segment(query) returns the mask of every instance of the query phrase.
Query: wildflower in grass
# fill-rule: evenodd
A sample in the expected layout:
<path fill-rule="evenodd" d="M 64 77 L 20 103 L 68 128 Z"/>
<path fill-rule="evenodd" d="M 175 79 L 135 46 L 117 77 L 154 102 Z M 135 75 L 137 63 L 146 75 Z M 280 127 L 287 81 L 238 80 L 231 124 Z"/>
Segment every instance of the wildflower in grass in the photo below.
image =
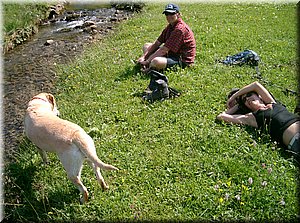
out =
<path fill-rule="evenodd" d="M 240 195 L 236 195 L 235 197 L 239 202 L 241 198 L 240 199 Z"/>
<path fill-rule="evenodd" d="M 272 170 L 271 166 L 269 169 L 268 167 L 268 173 L 271 174 Z"/>
<path fill-rule="evenodd" d="M 253 179 L 251 177 L 248 179 L 248 183 L 251 185 L 253 183 Z"/>
<path fill-rule="evenodd" d="M 279 204 L 284 206 L 285 204 L 285 202 L 283 198 L 282 198 L 280 202 L 279 203 Z"/>
<path fill-rule="evenodd" d="M 226 183 L 229 188 L 231 185 L 231 181 L 230 180 Z"/>
<path fill-rule="evenodd" d="M 248 187 L 243 184 L 242 185 L 242 189 L 247 191 L 248 189 Z"/>
<path fill-rule="evenodd" d="M 136 219 L 140 217 L 141 213 L 142 212 L 138 211 L 136 212 L 135 213 L 134 218 Z"/>
<path fill-rule="evenodd" d="M 219 202 L 222 203 L 224 202 L 224 200 L 221 196 L 221 198 L 219 198 Z"/>
<path fill-rule="evenodd" d="M 267 183 L 268 182 L 264 181 L 260 184 L 265 187 L 267 184 Z"/>
<path fill-rule="evenodd" d="M 228 200 L 230 195 L 227 193 L 225 195 L 225 200 Z"/>
<path fill-rule="evenodd" d="M 264 163 L 261 164 L 263 169 L 264 168 L 266 167 L 266 164 Z"/>

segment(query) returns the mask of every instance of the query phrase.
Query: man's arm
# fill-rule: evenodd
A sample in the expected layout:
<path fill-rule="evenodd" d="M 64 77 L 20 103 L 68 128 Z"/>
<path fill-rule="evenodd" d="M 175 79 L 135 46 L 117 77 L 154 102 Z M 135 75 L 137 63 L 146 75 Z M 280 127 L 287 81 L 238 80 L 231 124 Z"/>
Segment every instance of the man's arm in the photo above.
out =
<path fill-rule="evenodd" d="M 144 53 L 137 61 L 137 62 L 142 64 L 146 62 L 145 61 L 149 58 L 149 56 L 153 53 L 158 49 L 159 49 L 159 48 L 161 44 L 157 39 Z"/>
<path fill-rule="evenodd" d="M 169 49 L 167 47 L 163 46 L 159 48 L 155 51 L 155 52 L 148 57 L 147 60 L 149 63 L 156 57 L 160 57 L 165 56 L 168 54 Z"/>
<path fill-rule="evenodd" d="M 149 58 L 149 56 L 151 56 L 154 52 L 158 50 L 161 44 L 161 41 L 160 43 L 157 39 L 154 43 L 154 44 L 151 45 L 145 53 L 144 56 L 145 56 L 145 60 Z"/>

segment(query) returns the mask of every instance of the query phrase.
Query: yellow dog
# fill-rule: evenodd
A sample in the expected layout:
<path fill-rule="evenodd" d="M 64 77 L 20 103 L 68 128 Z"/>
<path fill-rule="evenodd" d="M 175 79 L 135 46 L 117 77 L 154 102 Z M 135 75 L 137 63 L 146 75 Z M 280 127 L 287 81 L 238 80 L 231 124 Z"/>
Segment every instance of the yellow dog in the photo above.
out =
<path fill-rule="evenodd" d="M 45 151 L 58 153 L 57 154 L 65 169 L 68 177 L 80 191 L 82 194 L 81 203 L 88 201 L 88 191 L 81 181 L 80 177 L 83 163 L 86 158 L 94 170 L 98 181 L 101 185 L 103 189 L 108 189 L 108 186 L 105 182 L 100 172 L 100 168 L 107 170 L 118 170 L 118 168 L 104 163 L 98 158 L 93 140 L 81 127 L 73 123 L 58 117 L 58 112 L 54 96 L 48 93 L 40 93 L 31 99 L 28 104 L 25 117 L 25 134 L 38 148 L 44 163 L 49 162 Z"/>

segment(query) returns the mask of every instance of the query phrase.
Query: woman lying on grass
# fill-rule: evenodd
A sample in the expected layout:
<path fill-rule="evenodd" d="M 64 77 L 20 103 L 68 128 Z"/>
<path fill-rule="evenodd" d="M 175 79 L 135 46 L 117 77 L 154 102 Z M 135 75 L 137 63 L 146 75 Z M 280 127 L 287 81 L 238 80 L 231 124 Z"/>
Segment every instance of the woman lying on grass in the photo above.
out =
<path fill-rule="evenodd" d="M 276 102 L 267 89 L 257 82 L 253 82 L 239 90 L 229 97 L 227 104 L 228 109 L 217 116 L 217 120 L 222 120 L 229 123 L 238 124 L 243 124 L 258 128 L 265 132 L 269 133 L 272 139 L 280 143 L 287 149 L 297 155 L 299 159 L 299 150 L 300 142 L 299 144 L 300 132 L 299 133 L 300 125 L 300 117 L 290 112 L 281 104 Z"/>

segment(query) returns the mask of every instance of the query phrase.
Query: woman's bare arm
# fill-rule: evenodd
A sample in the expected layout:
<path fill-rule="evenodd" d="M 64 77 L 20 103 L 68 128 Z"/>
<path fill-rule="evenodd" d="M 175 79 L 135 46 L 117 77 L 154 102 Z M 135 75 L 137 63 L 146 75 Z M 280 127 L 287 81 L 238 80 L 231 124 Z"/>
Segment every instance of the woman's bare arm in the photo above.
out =
<path fill-rule="evenodd" d="M 258 126 L 255 118 L 253 114 L 252 113 L 244 114 L 246 115 L 238 114 L 229 114 L 225 111 L 223 112 L 217 116 L 217 119 L 221 121 L 223 121 L 229 123 L 235 124 L 248 125 L 257 128 Z"/>
<path fill-rule="evenodd" d="M 260 84 L 260 83 L 256 81 L 242 88 L 230 97 L 227 102 L 227 107 L 229 108 L 233 107 L 236 100 L 236 98 L 237 98 L 249 92 L 254 91 L 261 97 L 264 103 L 276 103 L 275 99 L 272 96 L 265 87 Z"/>

